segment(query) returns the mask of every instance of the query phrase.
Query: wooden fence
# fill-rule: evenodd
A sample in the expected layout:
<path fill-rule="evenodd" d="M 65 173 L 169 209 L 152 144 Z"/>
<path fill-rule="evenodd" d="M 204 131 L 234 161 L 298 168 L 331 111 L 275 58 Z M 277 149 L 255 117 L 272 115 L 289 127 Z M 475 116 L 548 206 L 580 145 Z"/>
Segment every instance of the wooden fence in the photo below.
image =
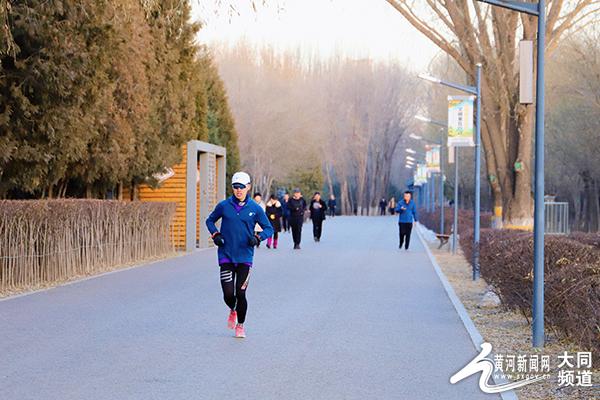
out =
<path fill-rule="evenodd" d="M 121 265 L 137 262 L 166 255 L 174 251 L 173 239 L 176 234 L 173 230 L 172 223 L 175 212 L 175 203 L 151 203 L 96 200 L 44 200 L 22 201 L 6 200 L 0 202 L 0 294 L 39 287 L 49 283 L 64 281 L 74 277 L 97 274 Z"/>

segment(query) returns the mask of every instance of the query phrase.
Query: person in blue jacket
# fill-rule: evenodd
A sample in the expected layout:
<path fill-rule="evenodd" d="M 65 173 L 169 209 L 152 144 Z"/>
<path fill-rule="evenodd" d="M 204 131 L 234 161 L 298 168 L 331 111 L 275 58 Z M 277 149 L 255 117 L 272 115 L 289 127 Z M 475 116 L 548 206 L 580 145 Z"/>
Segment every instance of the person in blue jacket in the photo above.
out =
<path fill-rule="evenodd" d="M 404 243 L 407 251 L 409 248 L 410 240 L 413 224 L 413 223 L 418 222 L 418 217 L 416 205 L 412 199 L 412 193 L 409 191 L 404 191 L 403 199 L 398 203 L 395 210 L 399 215 L 398 223 L 399 225 L 399 248 L 401 249 Z"/>
<path fill-rule="evenodd" d="M 218 250 L 218 262 L 220 266 L 220 278 L 225 302 L 230 309 L 228 320 L 228 329 L 235 329 L 235 337 L 240 338 L 246 337 L 244 327 L 247 310 L 246 290 L 248 285 L 250 270 L 253 263 L 254 249 L 262 241 L 272 236 L 273 230 L 264 210 L 248 194 L 251 182 L 249 174 L 243 172 L 236 172 L 232 178 L 232 187 L 233 195 L 217 204 L 215 208 L 206 220 L 206 225 Z M 261 232 L 254 233 L 256 223 L 262 228 Z M 216 222 L 221 219 L 221 230 L 217 229 Z"/>

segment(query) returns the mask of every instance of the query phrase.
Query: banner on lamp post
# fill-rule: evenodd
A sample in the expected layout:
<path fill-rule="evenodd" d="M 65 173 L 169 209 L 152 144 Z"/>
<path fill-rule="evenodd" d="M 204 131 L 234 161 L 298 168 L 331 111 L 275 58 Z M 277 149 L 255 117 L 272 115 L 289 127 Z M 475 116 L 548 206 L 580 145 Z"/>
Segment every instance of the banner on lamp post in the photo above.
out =
<path fill-rule="evenodd" d="M 475 146 L 473 137 L 474 131 L 474 96 L 448 96 L 448 146 L 469 147 Z"/>
<path fill-rule="evenodd" d="M 417 166 L 416 173 L 414 179 L 414 185 L 416 186 L 420 186 L 426 183 L 427 181 L 427 169 L 426 164 L 419 163 Z"/>
<path fill-rule="evenodd" d="M 413 176 L 413 185 L 417 187 L 422 186 L 422 184 L 418 181 L 418 177 L 416 171 Z"/>
<path fill-rule="evenodd" d="M 426 162 L 427 172 L 432 173 L 440 173 L 440 145 L 426 145 Z"/>

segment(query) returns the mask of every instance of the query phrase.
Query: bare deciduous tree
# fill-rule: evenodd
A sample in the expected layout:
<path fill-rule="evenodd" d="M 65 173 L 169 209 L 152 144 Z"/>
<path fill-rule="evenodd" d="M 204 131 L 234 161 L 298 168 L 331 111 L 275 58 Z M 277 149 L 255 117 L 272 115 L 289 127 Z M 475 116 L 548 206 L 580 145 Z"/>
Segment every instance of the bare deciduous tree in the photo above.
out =
<path fill-rule="evenodd" d="M 517 47 L 519 39 L 534 40 L 538 26 L 534 17 L 483 4 L 475 0 L 444 1 L 440 0 L 386 0 L 415 27 L 442 50 L 453 58 L 467 74 L 470 81 L 474 82 L 475 64 L 479 62 L 483 63 L 483 78 L 482 93 L 483 107 L 482 142 L 487 164 L 489 181 L 494 193 L 494 206 L 504 208 L 504 221 L 513 225 L 532 225 L 532 164 L 533 124 L 534 106 L 518 104 Z M 593 13 L 598 10 L 600 2 L 596 0 L 548 0 L 547 41 L 546 52 L 551 53 L 565 35 L 589 21 Z M 523 168 L 514 168 L 518 161 Z"/>
<path fill-rule="evenodd" d="M 573 228 L 577 230 L 596 231 L 600 228 L 600 172 L 597 168 L 600 164 L 600 49 L 598 33 L 591 33 L 565 42 L 559 48 L 549 71 L 548 122 L 547 180 L 550 193 L 557 195 L 560 200 L 566 200 L 573 204 Z"/>
<path fill-rule="evenodd" d="M 328 61 L 316 61 L 295 52 L 277 53 L 271 49 L 254 49 L 245 44 L 229 48 L 217 45 L 214 51 L 226 84 L 240 137 L 240 152 L 243 165 L 255 178 L 255 189 L 267 195 L 273 188 L 274 182 L 292 184 L 297 171 L 307 171 L 316 166 L 320 168 L 330 192 L 338 195 L 342 212 L 368 214 L 373 212 L 379 198 L 389 196 L 392 163 L 402 136 L 412 124 L 417 105 L 415 98 L 416 79 L 397 65 L 375 63 L 369 60 L 350 60 L 336 56 Z"/>

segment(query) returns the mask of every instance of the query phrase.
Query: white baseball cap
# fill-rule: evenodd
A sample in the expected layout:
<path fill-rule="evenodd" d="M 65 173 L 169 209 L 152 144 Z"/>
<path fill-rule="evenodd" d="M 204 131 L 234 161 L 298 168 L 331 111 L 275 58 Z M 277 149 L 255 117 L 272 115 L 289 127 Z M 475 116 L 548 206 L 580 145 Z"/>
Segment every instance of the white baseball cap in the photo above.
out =
<path fill-rule="evenodd" d="M 249 175 L 247 173 L 243 172 L 237 172 L 233 175 L 231 185 L 238 183 L 241 184 L 246 185 L 250 184 L 251 180 Z"/>

